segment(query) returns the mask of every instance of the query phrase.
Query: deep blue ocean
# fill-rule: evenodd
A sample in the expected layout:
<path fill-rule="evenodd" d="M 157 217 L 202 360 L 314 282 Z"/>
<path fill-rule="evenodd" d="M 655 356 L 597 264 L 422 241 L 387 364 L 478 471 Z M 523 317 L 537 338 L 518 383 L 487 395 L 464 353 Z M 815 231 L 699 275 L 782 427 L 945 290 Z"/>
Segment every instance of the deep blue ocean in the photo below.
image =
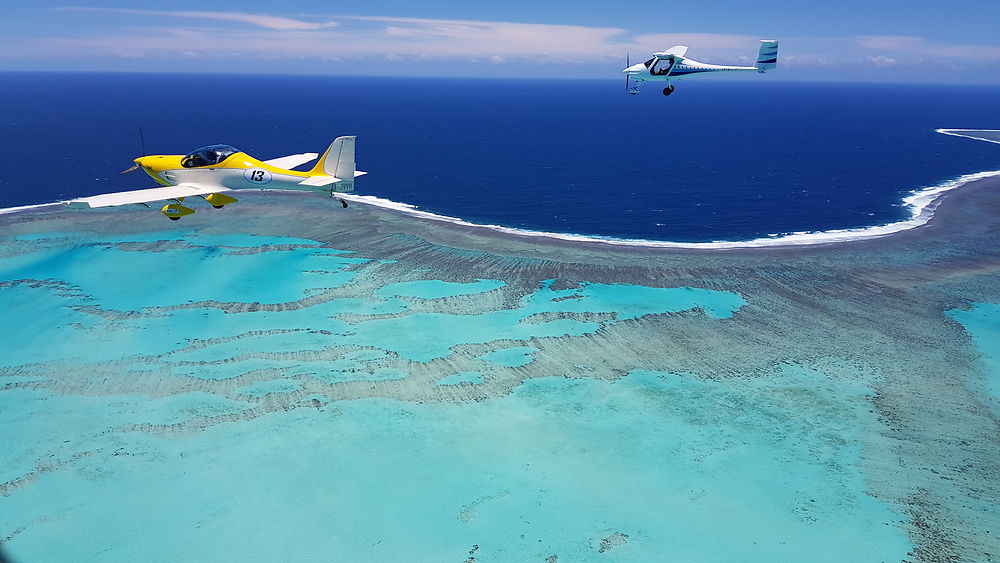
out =
<path fill-rule="evenodd" d="M 686 79 L 668 99 L 649 84 L 638 97 L 625 94 L 621 80 L 523 80 L 65 73 L 0 73 L 0 208 L 154 186 L 142 173 L 118 176 L 140 152 L 139 127 L 144 133 L 146 154 L 182 154 L 203 145 L 225 142 L 263 160 L 299 152 L 322 152 L 336 135 L 358 135 L 358 167 L 371 173 L 357 182 L 358 191 L 475 222 L 546 231 L 674 241 L 743 240 L 779 233 L 847 228 L 887 223 L 909 216 L 899 203 L 906 193 L 972 172 L 1000 169 L 1000 146 L 937 134 L 935 128 L 1000 128 L 1000 86 L 981 86 L 782 82 L 775 73 L 746 80 Z"/>

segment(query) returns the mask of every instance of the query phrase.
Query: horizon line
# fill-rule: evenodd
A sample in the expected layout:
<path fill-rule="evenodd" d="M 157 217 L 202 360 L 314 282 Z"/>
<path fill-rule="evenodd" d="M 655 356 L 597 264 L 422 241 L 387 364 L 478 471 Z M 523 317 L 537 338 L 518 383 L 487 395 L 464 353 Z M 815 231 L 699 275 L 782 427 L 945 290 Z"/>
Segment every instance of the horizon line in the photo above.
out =
<path fill-rule="evenodd" d="M 219 77 L 256 76 L 291 77 L 381 79 L 428 79 L 473 80 L 544 81 L 553 83 L 562 82 L 603 82 L 620 81 L 621 77 L 561 77 L 556 79 L 546 76 L 464 76 L 440 74 L 389 75 L 383 74 L 348 74 L 297 72 L 222 72 L 214 71 L 208 72 L 169 70 L 153 71 L 125 69 L 0 69 L 0 73 L 9 74 L 74 74 L 159 75 L 208 76 Z M 888 85 L 953 86 L 987 86 L 1000 87 L 1000 82 L 947 82 L 935 81 L 921 82 L 910 80 L 876 80 L 857 78 L 828 79 L 824 78 L 794 78 L 777 77 L 769 79 L 765 82 L 790 83 L 857 84 Z M 748 83 L 753 81 L 745 77 L 712 77 L 708 80 L 701 80 L 702 83 L 720 82 L 733 83 Z"/>

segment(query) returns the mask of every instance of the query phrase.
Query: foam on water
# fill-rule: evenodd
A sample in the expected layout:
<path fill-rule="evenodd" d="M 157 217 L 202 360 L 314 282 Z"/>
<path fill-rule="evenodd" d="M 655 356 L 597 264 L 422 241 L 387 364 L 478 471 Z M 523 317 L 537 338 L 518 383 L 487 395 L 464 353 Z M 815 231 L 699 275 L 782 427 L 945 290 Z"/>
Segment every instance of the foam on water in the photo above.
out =
<path fill-rule="evenodd" d="M 43 209 L 48 208 L 58 208 L 63 205 L 64 202 L 55 202 L 51 203 L 29 205 L 0 208 L 0 214 L 5 214 L 14 213 L 22 211 Z"/>
<path fill-rule="evenodd" d="M 937 129 L 936 132 L 948 135 L 966 138 L 993 143 L 1000 143 L 1000 130 L 966 129 Z"/>

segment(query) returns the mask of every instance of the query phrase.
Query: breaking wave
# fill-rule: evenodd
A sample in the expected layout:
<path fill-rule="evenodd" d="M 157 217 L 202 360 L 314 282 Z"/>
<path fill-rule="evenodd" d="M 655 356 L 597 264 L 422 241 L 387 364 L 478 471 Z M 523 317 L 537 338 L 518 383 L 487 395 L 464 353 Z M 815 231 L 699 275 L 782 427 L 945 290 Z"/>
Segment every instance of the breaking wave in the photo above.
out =
<path fill-rule="evenodd" d="M 745 241 L 679 242 L 616 238 L 530 230 L 507 227 L 500 225 L 478 224 L 461 219 L 422 210 L 413 205 L 373 196 L 342 194 L 345 200 L 394 210 L 421 218 L 469 227 L 485 229 L 517 236 L 543 238 L 623 246 L 659 248 L 710 249 L 729 249 L 824 244 L 844 242 L 882 237 L 921 226 L 930 220 L 943 194 L 971 182 L 1000 175 L 1000 169 L 969 174 L 932 186 L 914 191 L 903 199 L 903 203 L 911 211 L 908 219 L 883 225 L 833 230 L 777 234 Z"/>

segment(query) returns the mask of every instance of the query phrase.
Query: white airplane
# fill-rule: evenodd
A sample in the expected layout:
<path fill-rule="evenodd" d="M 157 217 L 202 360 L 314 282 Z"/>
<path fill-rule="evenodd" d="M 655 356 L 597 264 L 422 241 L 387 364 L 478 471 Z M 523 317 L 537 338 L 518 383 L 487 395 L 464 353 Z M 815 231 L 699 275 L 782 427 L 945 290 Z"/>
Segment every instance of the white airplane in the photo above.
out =
<path fill-rule="evenodd" d="M 631 95 L 638 94 L 640 85 L 645 81 L 666 82 L 663 95 L 667 96 L 674 92 L 675 87 L 672 82 L 682 77 L 708 73 L 730 71 L 755 71 L 761 73 L 776 68 L 778 40 L 761 40 L 761 44 L 754 66 L 723 66 L 703 63 L 684 57 L 689 47 L 683 46 L 675 46 L 665 51 L 654 53 L 652 58 L 642 63 L 627 66 L 623 71 L 626 75 L 626 88 Z"/>
<path fill-rule="evenodd" d="M 135 165 L 121 173 L 128 173 L 140 167 L 162 187 L 92 196 L 64 202 L 71 207 L 85 209 L 131 205 L 150 207 L 149 203 L 167 201 L 161 212 L 171 220 L 178 220 L 183 216 L 192 214 L 196 211 L 182 204 L 187 197 L 201 197 L 217 209 L 238 200 L 222 192 L 242 189 L 294 190 L 319 192 L 333 197 L 337 193 L 354 191 L 354 178 L 367 173 L 355 170 L 355 136 L 343 136 L 335 139 L 313 168 L 308 171 L 296 171 L 290 169 L 315 160 L 318 153 L 303 153 L 262 161 L 252 157 L 229 145 L 212 145 L 200 148 L 186 155 L 162 155 L 144 156 L 134 159 Z M 348 205 L 342 198 L 338 198 L 344 208 Z"/>

